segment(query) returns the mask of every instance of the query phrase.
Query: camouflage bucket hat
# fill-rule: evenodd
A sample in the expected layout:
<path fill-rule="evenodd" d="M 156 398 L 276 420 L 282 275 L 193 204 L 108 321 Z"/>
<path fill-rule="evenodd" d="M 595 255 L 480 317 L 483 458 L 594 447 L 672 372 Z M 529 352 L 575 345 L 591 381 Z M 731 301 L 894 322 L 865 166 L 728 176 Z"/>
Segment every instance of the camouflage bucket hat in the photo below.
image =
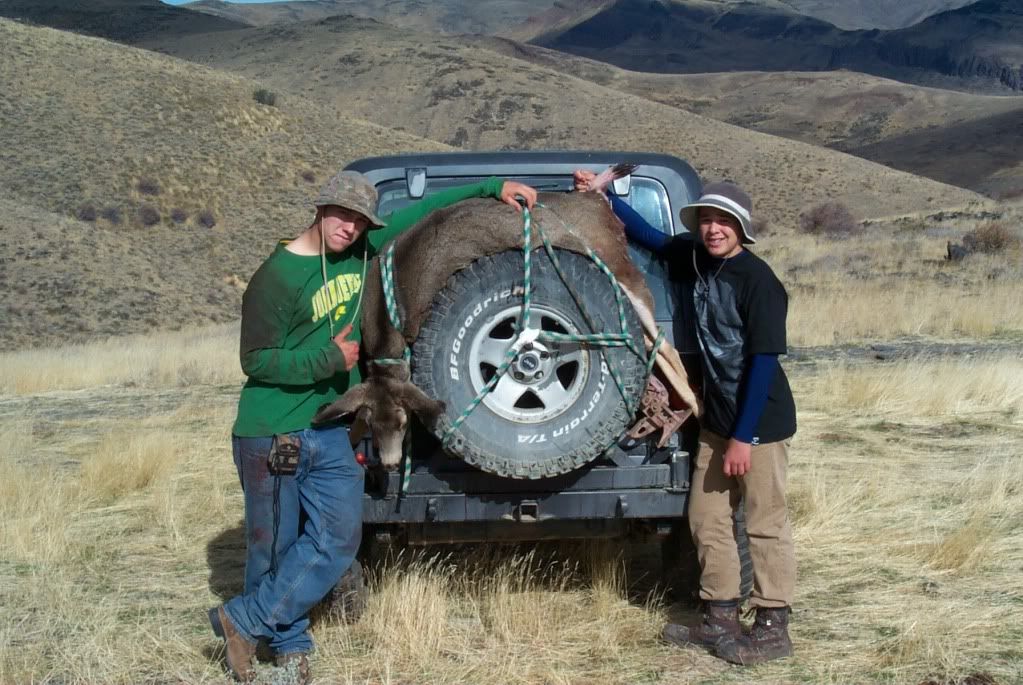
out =
<path fill-rule="evenodd" d="M 357 212 L 369 219 L 370 229 L 383 227 L 385 224 L 375 213 L 378 198 L 378 194 L 375 187 L 363 174 L 353 171 L 341 171 L 330 179 L 317 196 L 313 204 L 317 207 L 333 205 Z"/>

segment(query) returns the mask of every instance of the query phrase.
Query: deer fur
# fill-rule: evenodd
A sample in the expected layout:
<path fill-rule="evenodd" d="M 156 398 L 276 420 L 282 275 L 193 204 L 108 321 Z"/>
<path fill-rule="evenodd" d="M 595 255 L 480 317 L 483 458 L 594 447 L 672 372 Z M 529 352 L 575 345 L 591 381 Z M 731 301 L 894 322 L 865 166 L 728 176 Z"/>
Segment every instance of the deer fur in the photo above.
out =
<path fill-rule="evenodd" d="M 401 331 L 391 325 L 381 284 L 379 258 L 374 259 L 367 272 L 361 318 L 363 352 L 369 364 L 365 381 L 317 414 L 318 422 L 368 408 L 370 427 L 381 442 L 381 463 L 390 470 L 400 462 L 400 440 L 389 434 L 399 426 L 403 436 L 409 408 L 429 422 L 444 410 L 442 403 L 399 390 L 402 383 L 412 386 L 408 364 L 377 365 L 372 359 L 400 358 L 406 346 L 411 346 L 430 311 L 432 301 L 451 275 L 484 256 L 523 247 L 523 216 L 506 205 L 489 200 L 468 200 L 434 212 L 394 239 L 395 292 L 401 324 Z M 588 246 L 605 262 L 627 293 L 649 333 L 654 327 L 653 298 L 643 276 L 629 258 L 623 224 L 612 212 L 607 202 L 595 193 L 552 193 L 539 196 L 543 206 L 534 209 L 534 222 L 539 222 L 553 245 L 584 254 Z M 685 376 L 676 353 L 666 356 L 670 367 Z M 366 386 L 388 386 L 387 392 L 371 392 Z M 533 246 L 543 244 L 534 230 Z M 412 403 L 405 401 L 410 397 L 417 399 Z"/>

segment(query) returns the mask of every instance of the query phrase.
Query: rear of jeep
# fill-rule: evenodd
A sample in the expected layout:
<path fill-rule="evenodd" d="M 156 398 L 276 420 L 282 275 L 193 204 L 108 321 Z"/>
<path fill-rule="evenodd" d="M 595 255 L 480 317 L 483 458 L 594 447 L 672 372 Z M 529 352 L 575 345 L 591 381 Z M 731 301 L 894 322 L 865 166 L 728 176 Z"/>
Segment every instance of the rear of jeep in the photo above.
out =
<path fill-rule="evenodd" d="M 671 549 L 678 547 L 689 490 L 690 461 L 680 434 L 673 434 L 661 448 L 652 439 L 639 442 L 623 439 L 618 430 L 604 444 L 581 465 L 552 476 L 536 469 L 510 473 L 492 456 L 475 461 L 452 457 L 426 429 L 414 430 L 407 452 L 407 474 L 374 469 L 372 439 L 363 440 L 358 450 L 369 465 L 364 504 L 364 553 L 371 556 L 390 546 L 470 542 L 497 542 L 630 537 L 654 534 L 671 537 Z M 520 181 L 545 192 L 570 192 L 574 169 L 602 170 L 624 160 L 638 165 L 630 176 L 615 182 L 612 189 L 653 225 L 670 236 L 685 231 L 678 219 L 679 208 L 699 196 L 700 180 L 689 165 L 674 157 L 655 154 L 569 151 L 426 154 L 363 159 L 347 167 L 365 174 L 379 190 L 378 214 L 386 214 L 444 188 L 476 182 L 491 176 Z M 522 453 L 549 454 L 554 440 L 573 440 L 572 431 L 580 421 L 593 420 L 587 435 L 598 434 L 612 416 L 601 417 L 599 404 L 611 405 L 615 389 L 599 379 L 607 367 L 592 353 L 538 346 L 509 369 L 508 390 L 479 404 L 477 422 L 488 433 L 478 439 L 505 446 L 511 462 Z M 471 298 L 487 303 L 488 272 L 497 262 L 483 261 L 472 281 L 454 282 L 453 293 L 465 296 L 465 319 L 459 313 L 434 325 L 438 338 L 450 331 L 449 339 L 416 341 L 412 366 L 427 353 L 416 346 L 436 345 L 438 359 L 445 359 L 450 347 L 464 357 L 463 375 L 476 375 L 476 388 L 488 379 L 488 347 L 501 338 L 511 316 L 511 304 L 486 310 Z M 643 248 L 629 245 L 630 257 L 645 275 L 655 303 L 654 317 L 669 341 L 677 341 L 671 316 L 674 296 L 664 266 Z M 571 305 L 552 295 L 539 303 L 545 327 L 556 332 L 588 332 Z M 437 398 L 450 403 L 457 392 L 426 379 Z M 580 288 L 585 293 L 605 286 L 595 281 Z M 460 446 L 473 455 L 471 444 Z M 542 379 L 544 370 L 555 379 Z"/>

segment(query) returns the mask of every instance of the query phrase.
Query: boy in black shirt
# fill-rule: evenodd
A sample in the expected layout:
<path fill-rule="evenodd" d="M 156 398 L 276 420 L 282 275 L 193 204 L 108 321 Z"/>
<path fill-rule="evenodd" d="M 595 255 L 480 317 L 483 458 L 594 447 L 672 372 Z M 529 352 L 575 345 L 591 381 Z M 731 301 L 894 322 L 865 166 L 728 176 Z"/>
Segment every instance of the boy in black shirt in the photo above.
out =
<path fill-rule="evenodd" d="M 665 258 L 673 281 L 680 287 L 680 351 L 699 357 L 704 412 L 700 421 L 700 446 L 692 481 L 689 521 L 702 569 L 700 594 L 706 606 L 702 622 L 694 626 L 668 624 L 661 635 L 674 644 L 703 646 L 732 663 L 751 664 L 790 655 L 793 651 L 786 627 L 794 592 L 795 557 L 785 498 L 788 446 L 796 428 L 794 400 L 777 356 L 786 353 L 787 293 L 768 265 L 744 246 L 755 242 L 751 232 L 750 196 L 732 183 L 708 184 L 699 200 L 681 209 L 680 218 L 692 234 L 671 237 L 655 229 L 618 197 L 608 195 L 614 211 L 625 224 L 628 237 Z M 757 617 L 750 635 L 743 635 L 739 622 L 740 567 L 732 518 L 741 497 L 744 501 L 755 578 L 751 602 Z M 591 172 L 577 171 L 576 188 L 585 189 L 593 177 Z"/>

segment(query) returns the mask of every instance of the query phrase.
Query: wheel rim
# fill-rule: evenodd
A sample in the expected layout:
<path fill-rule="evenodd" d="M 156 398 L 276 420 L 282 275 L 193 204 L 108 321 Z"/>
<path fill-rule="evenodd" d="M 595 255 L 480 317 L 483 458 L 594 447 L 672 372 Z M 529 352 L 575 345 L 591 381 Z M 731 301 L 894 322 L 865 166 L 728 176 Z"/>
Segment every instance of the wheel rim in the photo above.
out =
<path fill-rule="evenodd" d="M 589 376 L 590 364 L 588 352 L 580 343 L 550 343 L 538 341 L 521 351 L 483 402 L 493 412 L 515 423 L 534 424 L 550 420 L 571 408 L 582 394 Z M 478 394 L 494 375 L 516 339 L 515 325 L 522 308 L 516 305 L 495 313 L 485 320 L 472 340 L 469 354 L 470 378 L 474 394 Z M 547 332 L 578 335 L 579 331 L 571 321 L 549 308 L 533 305 L 528 326 Z"/>

